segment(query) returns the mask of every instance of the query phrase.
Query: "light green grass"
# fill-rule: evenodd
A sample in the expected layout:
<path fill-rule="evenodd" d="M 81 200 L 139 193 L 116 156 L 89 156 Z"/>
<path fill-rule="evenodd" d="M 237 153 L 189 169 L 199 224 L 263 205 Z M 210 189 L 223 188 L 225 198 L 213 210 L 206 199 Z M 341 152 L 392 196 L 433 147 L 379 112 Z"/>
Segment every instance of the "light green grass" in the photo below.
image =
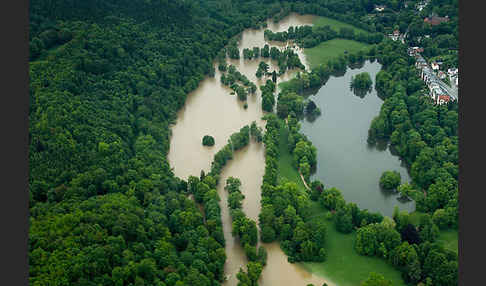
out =
<path fill-rule="evenodd" d="M 411 212 L 409 217 L 410 219 L 410 223 L 411 223 L 416 226 L 418 226 L 420 222 L 421 217 L 423 214 L 424 213 L 417 211 L 413 211 L 415 212 Z"/>
<path fill-rule="evenodd" d="M 345 286 L 360 285 L 360 283 L 368 278 L 370 272 L 380 273 L 387 279 L 391 280 L 394 286 L 406 285 L 401 277 L 401 273 L 382 258 L 375 257 L 361 256 L 355 251 L 354 247 L 356 236 L 355 232 L 348 234 L 344 234 L 337 231 L 334 222 L 326 220 L 325 216 L 328 211 L 314 201 L 312 211 L 313 215 L 313 219 L 324 221 L 327 226 L 326 248 L 327 254 L 326 261 L 321 263 L 301 263 L 307 270 L 318 275 L 328 278 L 340 286 Z"/>
<path fill-rule="evenodd" d="M 444 248 L 451 250 L 457 253 L 458 253 L 458 230 L 454 229 L 449 229 L 445 230 L 441 230 L 439 236 L 436 242 L 444 246 Z M 416 226 L 418 226 L 420 221 L 420 217 L 424 214 L 423 213 L 416 211 L 411 213 L 410 214 L 410 222 Z"/>
<path fill-rule="evenodd" d="M 288 180 L 296 183 L 301 190 L 305 190 L 305 187 L 297 171 L 292 167 L 293 157 L 288 150 L 288 135 L 289 131 L 285 126 L 285 122 L 282 121 L 282 127 L 280 130 L 279 153 L 278 170 L 278 174 L 279 182 L 281 182 L 284 178 Z"/>
<path fill-rule="evenodd" d="M 445 248 L 453 251 L 457 253 L 458 253 L 458 231 L 454 229 L 449 229 L 451 230 L 445 230 L 441 231 L 438 239 L 437 240 L 438 243 L 443 245 L 444 247 Z"/>
<path fill-rule="evenodd" d="M 394 286 L 406 285 L 402 279 L 399 271 L 395 269 L 383 259 L 375 257 L 360 256 L 354 249 L 355 233 L 343 234 L 336 231 L 334 222 L 325 220 L 326 210 L 316 202 L 312 202 L 312 219 L 321 220 L 327 224 L 328 228 L 326 244 L 327 258 L 325 262 L 321 263 L 300 263 L 304 268 L 311 272 L 329 279 L 340 286 L 353 286 L 368 278 L 370 272 L 380 273 L 388 279 L 392 280 Z M 296 183 L 301 191 L 306 191 L 298 173 L 292 166 L 292 156 L 287 149 L 288 139 L 288 132 L 287 128 L 282 128 L 279 144 L 279 152 L 278 171 L 280 180 L 287 179 Z"/>
<path fill-rule="evenodd" d="M 347 51 L 349 53 L 355 53 L 361 50 L 366 50 L 369 46 L 368 44 L 359 42 L 353 40 L 341 39 L 335 39 L 323 42 L 316 46 L 312 48 L 303 49 L 307 59 L 310 64 L 311 68 L 313 68 L 322 64 L 327 63 L 330 59 L 337 58 L 341 55 L 345 55 L 344 51 Z"/>
<path fill-rule="evenodd" d="M 368 36 L 369 32 L 354 26 L 331 18 L 323 17 L 318 17 L 313 21 L 313 25 L 316 27 L 324 26 L 328 25 L 334 30 L 338 32 L 342 27 L 354 29 L 355 33 L 360 33 L 358 32 L 364 33 Z"/>

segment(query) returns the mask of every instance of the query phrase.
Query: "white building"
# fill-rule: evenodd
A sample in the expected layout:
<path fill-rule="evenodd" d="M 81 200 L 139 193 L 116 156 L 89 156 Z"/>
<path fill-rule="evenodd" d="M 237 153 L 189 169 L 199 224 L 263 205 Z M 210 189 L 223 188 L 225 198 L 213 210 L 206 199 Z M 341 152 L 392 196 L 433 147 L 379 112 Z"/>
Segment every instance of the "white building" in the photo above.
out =
<path fill-rule="evenodd" d="M 458 74 L 458 69 L 456 68 L 449 68 L 447 72 L 449 76 L 454 76 Z"/>
<path fill-rule="evenodd" d="M 385 5 L 375 5 L 375 10 L 379 12 L 383 12 L 386 7 Z"/>
<path fill-rule="evenodd" d="M 439 71 L 438 74 L 439 79 L 445 79 L 446 78 L 446 74 L 442 71 Z"/>
<path fill-rule="evenodd" d="M 423 58 L 420 57 L 417 59 L 415 64 L 418 69 L 422 69 L 426 67 L 427 67 L 427 63 L 426 62 Z"/>
<path fill-rule="evenodd" d="M 449 102 L 451 98 L 450 97 L 438 84 L 434 83 L 432 84 L 431 85 L 431 89 L 430 96 L 435 104 L 439 104 L 440 105 Z"/>

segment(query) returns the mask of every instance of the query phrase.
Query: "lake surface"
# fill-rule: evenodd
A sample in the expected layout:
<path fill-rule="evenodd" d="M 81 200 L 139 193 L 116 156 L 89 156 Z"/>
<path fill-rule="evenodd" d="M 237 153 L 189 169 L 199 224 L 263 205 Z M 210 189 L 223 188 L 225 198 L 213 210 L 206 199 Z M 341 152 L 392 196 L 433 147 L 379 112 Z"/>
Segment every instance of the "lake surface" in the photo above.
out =
<path fill-rule="evenodd" d="M 376 75 L 382 67 L 379 63 L 366 61 L 362 68 L 352 69 L 348 68 L 344 76 L 338 77 L 331 76 L 325 85 L 320 88 L 316 94 L 309 97 L 321 110 L 322 114 L 312 122 L 305 120 L 301 121 L 301 131 L 307 135 L 317 149 L 317 171 L 310 179 L 320 179 L 326 187 L 335 187 L 342 191 L 344 199 L 348 202 L 354 202 L 361 208 L 391 216 L 396 204 L 402 210 L 412 211 L 416 209 L 413 201 L 401 202 L 396 199 L 400 196 L 395 192 L 380 190 L 379 181 L 382 172 L 389 170 L 396 170 L 401 174 L 402 182 L 410 182 L 410 177 L 405 166 L 398 157 L 393 155 L 388 147 L 382 148 L 367 145 L 368 130 L 373 118 L 378 115 L 383 101 L 378 97 L 374 88 L 362 98 L 354 94 L 350 89 L 351 77 L 362 72 L 369 72 L 374 84 Z"/>
<path fill-rule="evenodd" d="M 208 172 L 215 153 L 225 145 L 231 134 L 238 131 L 242 127 L 256 121 L 258 126 L 264 128 L 265 123 L 261 118 L 264 114 L 261 105 L 261 93 L 259 88 L 255 95 L 248 95 L 248 109 L 243 109 L 243 103 L 234 95 L 230 95 L 232 90 L 220 83 L 221 74 L 215 62 L 216 73 L 214 78 L 207 77 L 199 85 L 197 89 L 188 95 L 185 105 L 179 112 L 176 124 L 171 129 L 172 134 L 168 160 L 176 176 L 186 179 L 191 175 L 199 176 L 201 170 Z M 264 145 L 260 143 L 251 142 L 248 146 L 236 152 L 233 157 L 222 170 L 218 191 L 220 198 L 221 214 L 224 235 L 226 243 L 225 250 L 227 257 L 225 265 L 225 274 L 228 278 L 224 285 L 237 285 L 236 275 L 241 267 L 246 270 L 247 260 L 239 241 L 232 236 L 231 231 L 232 222 L 227 204 L 227 192 L 223 189 L 227 178 L 231 176 L 239 178 L 242 183 L 241 190 L 245 197 L 243 209 L 247 216 L 258 223 L 258 215 L 260 211 L 261 186 L 265 168 Z M 300 264 L 291 264 L 277 243 L 262 245 L 267 249 L 268 259 L 258 285 L 305 285 L 312 283 L 319 286 L 326 282 L 330 286 L 334 285 L 321 277 L 308 273 Z M 261 58 L 250 60 L 242 59 L 242 49 L 257 46 L 261 48 L 266 44 L 282 49 L 291 44 L 275 42 L 269 42 L 264 39 L 264 29 L 255 30 L 249 29 L 242 32 L 239 46 L 241 58 L 237 60 L 226 59 L 228 63 L 235 65 L 238 70 L 258 86 L 263 85 L 267 78 L 257 79 L 255 74 L 260 61 L 264 61 L 270 65 L 270 71 L 278 69 L 277 63 L 270 60 Z M 292 14 L 275 24 L 270 20 L 266 23 L 273 32 L 285 31 L 291 26 L 312 25 L 314 16 Z M 215 139 L 215 145 L 211 147 L 202 146 L 203 135 L 212 135 Z M 278 82 L 290 79 L 298 70 L 291 70 L 278 78 Z M 309 68 L 302 49 L 294 49 L 304 65 Z"/>

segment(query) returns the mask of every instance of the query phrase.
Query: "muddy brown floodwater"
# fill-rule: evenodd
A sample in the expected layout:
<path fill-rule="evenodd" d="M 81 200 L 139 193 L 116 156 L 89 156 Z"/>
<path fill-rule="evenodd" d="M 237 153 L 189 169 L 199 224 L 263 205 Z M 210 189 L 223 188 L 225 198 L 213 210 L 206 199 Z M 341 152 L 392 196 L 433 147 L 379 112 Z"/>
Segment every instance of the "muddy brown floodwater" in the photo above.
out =
<path fill-rule="evenodd" d="M 261 107 L 261 94 L 259 88 L 255 95 L 248 95 L 248 109 L 243 109 L 243 102 L 239 101 L 235 95 L 230 95 L 232 90 L 220 83 L 220 74 L 215 63 L 215 78 L 207 77 L 199 85 L 197 89 L 188 95 L 185 105 L 179 112 L 176 124 L 171 128 L 172 132 L 170 148 L 168 158 L 176 176 L 186 179 L 191 175 L 199 176 L 201 170 L 208 172 L 215 153 L 225 145 L 231 134 L 238 131 L 242 127 L 256 121 L 258 126 L 264 128 L 265 122 L 261 119 L 264 113 Z M 222 171 L 218 191 L 221 198 L 221 213 L 226 244 L 225 249 L 227 257 L 225 268 L 225 274 L 228 278 L 224 285 L 237 285 L 236 275 L 240 267 L 246 269 L 247 260 L 244 251 L 237 240 L 231 234 L 232 223 L 227 204 L 227 194 L 224 188 L 227 178 L 231 176 L 239 178 L 242 183 L 241 190 L 245 197 L 242 208 L 248 217 L 258 222 L 258 215 L 260 211 L 261 186 L 265 168 L 264 148 L 263 144 L 252 142 L 246 147 L 234 153 L 234 159 L 229 161 Z M 317 286 L 324 283 L 333 284 L 321 277 L 311 274 L 298 264 L 291 264 L 277 243 L 262 244 L 268 251 L 268 264 L 264 267 L 259 285 L 305 285 L 312 283 Z M 242 57 L 238 60 L 227 60 L 251 81 L 258 86 L 263 85 L 267 78 L 258 79 L 255 75 L 259 62 L 264 61 L 270 65 L 270 71 L 278 69 L 277 63 L 270 60 L 260 58 L 251 60 L 247 60 Z M 282 49 L 291 44 L 269 42 L 264 39 L 264 29 L 255 30 L 249 29 L 242 32 L 239 47 L 241 55 L 243 48 L 262 47 L 266 44 Z M 292 14 L 276 23 L 269 19 L 267 28 L 275 32 L 286 31 L 290 26 L 311 25 L 315 16 Z M 215 145 L 211 147 L 202 146 L 202 139 L 204 135 L 212 135 L 215 139 Z M 297 70 L 292 70 L 278 78 L 278 82 L 290 79 Z M 295 50 L 305 67 L 309 67 L 302 50 L 297 48 Z"/>
<path fill-rule="evenodd" d="M 207 77 L 199 84 L 198 88 L 189 94 L 184 107 L 178 112 L 177 122 L 171 129 L 172 134 L 168 158 L 176 176 L 186 179 L 191 175 L 199 175 L 201 170 L 209 171 L 211 161 L 215 153 L 225 145 L 230 135 L 255 120 L 259 126 L 263 127 L 264 123 L 261 119 L 264 113 L 261 107 L 261 93 L 259 89 L 254 95 L 248 95 L 248 109 L 243 108 L 244 103 L 238 100 L 235 95 L 229 95 L 233 91 L 228 87 L 220 83 L 221 72 L 217 71 L 217 66 L 215 62 L 215 78 Z M 277 63 L 270 60 L 261 58 L 246 61 L 242 56 L 239 60 L 232 60 L 228 59 L 228 63 L 234 64 L 238 71 L 243 74 L 258 87 L 263 84 L 267 78 L 257 79 L 255 74 L 260 61 L 266 61 L 270 66 L 270 71 L 278 69 Z M 242 33 L 239 47 L 241 55 L 243 49 L 257 46 L 261 48 L 266 44 L 284 49 L 286 44 L 264 41 L 264 29 L 255 30 L 249 29 Z M 276 24 L 268 20 L 268 28 L 275 32 L 287 30 L 291 26 L 312 24 L 313 16 L 292 14 Z M 202 146 L 202 139 L 204 135 L 212 135 L 215 140 L 215 145 L 211 147 Z M 278 82 L 287 80 L 298 70 L 292 70 L 278 78 Z M 295 50 L 304 65 L 308 68 L 304 53 L 300 48 Z"/>

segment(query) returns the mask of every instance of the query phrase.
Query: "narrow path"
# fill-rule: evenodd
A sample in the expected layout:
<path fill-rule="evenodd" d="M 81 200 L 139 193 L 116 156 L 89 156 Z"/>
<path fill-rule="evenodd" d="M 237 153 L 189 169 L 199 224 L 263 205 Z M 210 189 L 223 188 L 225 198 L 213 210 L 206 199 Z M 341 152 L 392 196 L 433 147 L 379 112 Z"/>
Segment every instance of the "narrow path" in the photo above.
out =
<path fill-rule="evenodd" d="M 303 176 L 300 171 L 299 169 L 298 172 L 303 183 L 307 190 L 310 190 L 310 188 L 307 184 Z M 289 119 L 285 118 L 285 122 L 288 128 L 288 120 Z"/>
<path fill-rule="evenodd" d="M 299 170 L 299 174 L 304 185 L 307 189 L 308 190 L 310 190 L 310 188 L 307 184 L 303 176 Z"/>

